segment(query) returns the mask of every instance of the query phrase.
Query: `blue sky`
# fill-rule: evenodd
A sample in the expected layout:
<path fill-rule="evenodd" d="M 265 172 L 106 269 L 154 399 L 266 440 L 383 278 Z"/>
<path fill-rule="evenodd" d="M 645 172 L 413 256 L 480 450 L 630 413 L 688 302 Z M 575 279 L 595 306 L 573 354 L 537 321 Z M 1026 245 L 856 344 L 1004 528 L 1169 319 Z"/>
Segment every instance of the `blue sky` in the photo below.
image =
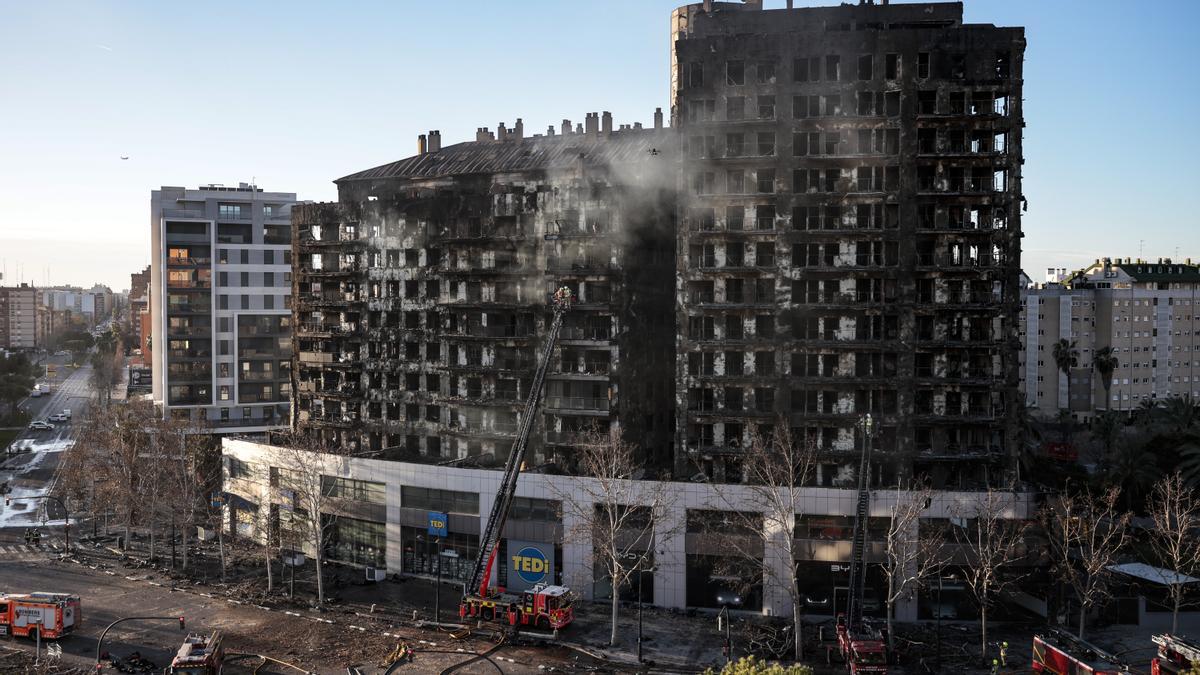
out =
<path fill-rule="evenodd" d="M 297 191 L 302 199 L 333 200 L 333 178 L 413 154 L 416 134 L 438 127 L 446 144 L 473 138 L 475 128 L 523 117 L 529 134 L 590 111 L 611 110 L 618 123 L 650 122 L 654 108 L 668 104 L 668 23 L 674 0 L 564 0 L 419 2 L 145 2 L 6 2 L 0 8 L 0 266 L 7 281 L 23 280 L 88 285 L 98 280 L 120 290 L 149 259 L 149 191 L 157 186 L 254 181 L 268 190 Z M 1194 36 L 1200 5 L 1193 1 L 966 0 L 966 21 L 1027 27 L 1025 181 L 1030 210 L 1025 219 L 1024 267 L 1037 280 L 1048 266 L 1077 266 L 1103 255 L 1200 257 L 1200 215 L 1184 199 L 1197 184 L 1200 45 Z"/>

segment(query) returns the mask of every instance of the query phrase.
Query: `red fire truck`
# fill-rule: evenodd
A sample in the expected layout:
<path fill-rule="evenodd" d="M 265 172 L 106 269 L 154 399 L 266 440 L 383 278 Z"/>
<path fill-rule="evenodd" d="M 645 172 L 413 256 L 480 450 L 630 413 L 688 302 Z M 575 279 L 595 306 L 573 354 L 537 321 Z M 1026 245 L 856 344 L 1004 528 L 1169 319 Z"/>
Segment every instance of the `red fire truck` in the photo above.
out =
<path fill-rule="evenodd" d="M 478 618 L 503 621 L 512 626 L 542 626 L 557 630 L 570 624 L 574 617 L 571 592 L 566 587 L 539 583 L 518 594 L 492 584 L 494 567 L 509 509 L 514 499 L 525 451 L 541 397 L 548 367 L 561 331 L 565 312 L 570 308 L 573 298 L 570 288 L 563 287 L 553 294 L 553 316 L 542 355 L 534 374 L 515 442 L 506 462 L 500 485 L 479 548 L 479 553 L 459 606 L 459 618 Z"/>
<path fill-rule="evenodd" d="M 208 637 L 198 634 L 189 634 L 178 651 L 172 662 L 169 672 L 174 675 L 219 675 L 223 673 L 224 657 L 224 649 L 221 643 L 222 637 L 219 631 L 215 631 Z"/>
<path fill-rule="evenodd" d="M 1175 675 L 1200 666 L 1200 641 L 1185 638 L 1169 634 L 1153 635 L 1152 640 L 1158 647 L 1158 652 L 1152 660 L 1151 675 Z"/>
<path fill-rule="evenodd" d="M 81 621 L 80 602 L 79 596 L 61 593 L 35 592 L 26 594 L 10 594 L 0 593 L 0 635 L 11 635 L 23 637 L 35 637 L 40 634 L 42 639 L 58 639 L 74 631 Z"/>
<path fill-rule="evenodd" d="M 1125 675 L 1128 671 L 1128 666 L 1112 655 L 1087 642 L 1061 631 L 1053 630 L 1047 634 L 1034 636 L 1032 668 L 1035 672 L 1050 675 Z"/>

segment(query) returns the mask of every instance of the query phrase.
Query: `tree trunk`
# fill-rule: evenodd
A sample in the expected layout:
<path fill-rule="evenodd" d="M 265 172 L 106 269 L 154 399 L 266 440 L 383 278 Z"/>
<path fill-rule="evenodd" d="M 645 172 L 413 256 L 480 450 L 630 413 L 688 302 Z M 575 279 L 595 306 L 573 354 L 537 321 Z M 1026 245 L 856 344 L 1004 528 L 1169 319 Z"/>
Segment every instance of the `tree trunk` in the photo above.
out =
<path fill-rule="evenodd" d="M 610 647 L 616 646 L 617 642 L 619 602 L 619 590 L 617 584 L 613 582 L 611 591 L 610 608 L 610 634 L 609 643 Z"/>
<path fill-rule="evenodd" d="M 1182 589 L 1177 585 L 1171 587 L 1173 599 L 1172 628 L 1171 633 L 1178 636 L 1178 615 L 1181 604 L 1182 594 Z"/>
<path fill-rule="evenodd" d="M 270 533 L 268 528 L 266 539 L 264 546 L 264 557 L 266 565 L 267 577 L 268 584 L 267 591 L 270 594 L 273 590 L 273 581 L 272 560 L 270 542 Z"/>
<path fill-rule="evenodd" d="M 793 595 L 792 603 L 793 607 L 794 656 L 794 660 L 798 663 L 802 661 L 804 657 L 803 652 L 803 635 L 802 608 L 799 593 Z"/>
<path fill-rule="evenodd" d="M 314 560 L 316 567 L 317 592 L 318 596 L 317 601 L 318 607 L 323 607 L 325 599 L 323 575 L 323 557 L 320 545 L 318 543 L 314 556 Z M 320 538 L 318 534 L 318 539 Z"/>
<path fill-rule="evenodd" d="M 219 562 L 220 564 L 220 575 L 222 583 L 224 583 L 226 579 L 226 560 L 223 533 L 223 528 L 218 520 L 217 532 L 218 536 Z"/>
<path fill-rule="evenodd" d="M 190 523 L 185 522 L 182 528 L 181 535 L 182 559 L 182 570 L 187 571 L 189 567 L 189 557 L 188 534 Z"/>
<path fill-rule="evenodd" d="M 984 660 L 986 666 L 987 644 L 987 608 L 986 603 L 981 603 L 981 618 L 980 622 L 981 626 L 981 656 Z M 941 609 L 939 606 L 938 610 L 940 613 Z"/>
<path fill-rule="evenodd" d="M 1084 639 L 1087 605 L 1081 602 L 1079 614 L 1079 627 L 1077 636 L 1080 640 Z"/>
<path fill-rule="evenodd" d="M 148 559 L 152 564 L 155 559 L 156 546 L 155 529 L 152 521 L 149 528 L 149 557 Z"/>

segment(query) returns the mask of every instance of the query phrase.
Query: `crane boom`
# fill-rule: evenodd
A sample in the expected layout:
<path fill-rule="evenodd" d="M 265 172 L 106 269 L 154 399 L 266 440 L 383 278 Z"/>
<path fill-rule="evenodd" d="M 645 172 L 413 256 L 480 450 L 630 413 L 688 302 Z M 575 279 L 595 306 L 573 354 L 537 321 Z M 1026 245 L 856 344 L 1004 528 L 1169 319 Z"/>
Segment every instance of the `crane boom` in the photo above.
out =
<path fill-rule="evenodd" d="M 537 365 L 518 428 L 518 434 L 506 462 L 499 490 L 497 494 L 479 546 L 479 555 L 466 587 L 466 594 L 477 593 L 481 596 L 487 596 L 496 554 L 511 504 L 514 498 L 522 462 L 543 390 L 544 382 L 552 355 L 560 334 L 565 312 L 570 308 L 572 297 L 570 289 L 564 287 L 557 290 L 553 296 L 553 317 L 541 357 Z"/>

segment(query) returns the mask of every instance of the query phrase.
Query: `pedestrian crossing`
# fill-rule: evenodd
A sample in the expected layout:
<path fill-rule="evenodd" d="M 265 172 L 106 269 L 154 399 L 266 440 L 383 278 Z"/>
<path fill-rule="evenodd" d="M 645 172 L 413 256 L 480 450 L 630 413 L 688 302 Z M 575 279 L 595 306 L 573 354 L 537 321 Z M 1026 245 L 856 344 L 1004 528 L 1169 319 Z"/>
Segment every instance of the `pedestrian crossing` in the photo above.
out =
<path fill-rule="evenodd" d="M 25 560 L 39 558 L 56 553 L 56 546 L 43 540 L 42 546 L 19 543 L 0 543 L 0 561 Z"/>

